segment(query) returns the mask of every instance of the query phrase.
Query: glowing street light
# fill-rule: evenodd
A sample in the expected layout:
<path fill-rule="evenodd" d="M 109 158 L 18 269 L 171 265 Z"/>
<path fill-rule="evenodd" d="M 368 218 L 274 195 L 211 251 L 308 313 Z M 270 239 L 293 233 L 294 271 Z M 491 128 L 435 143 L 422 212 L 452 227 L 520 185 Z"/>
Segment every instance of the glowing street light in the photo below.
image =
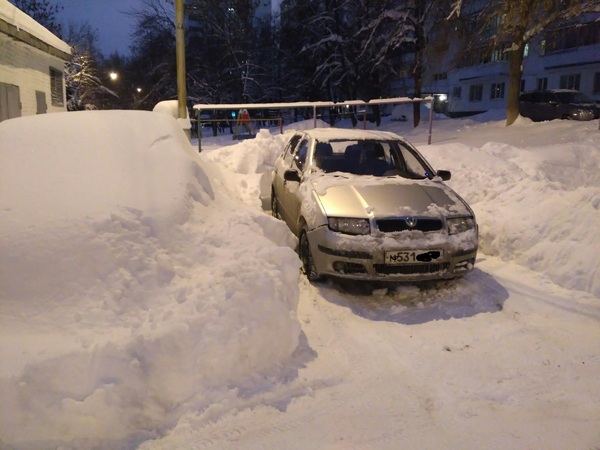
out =
<path fill-rule="evenodd" d="M 113 71 L 114 72 L 110 72 L 109 75 L 110 79 L 113 81 L 117 80 L 118 76 L 118 74 L 117 73 Z"/>

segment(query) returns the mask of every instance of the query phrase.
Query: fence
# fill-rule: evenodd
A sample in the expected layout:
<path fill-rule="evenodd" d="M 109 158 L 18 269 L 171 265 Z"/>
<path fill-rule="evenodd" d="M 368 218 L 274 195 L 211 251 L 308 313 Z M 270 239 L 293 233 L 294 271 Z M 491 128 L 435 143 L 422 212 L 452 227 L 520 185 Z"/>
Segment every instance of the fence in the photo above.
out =
<path fill-rule="evenodd" d="M 431 144 L 433 118 L 434 112 L 434 97 L 418 98 L 413 99 L 404 97 L 400 98 L 374 99 L 367 102 L 360 100 L 355 100 L 344 102 L 302 102 L 280 103 L 262 103 L 240 104 L 197 104 L 193 106 L 196 113 L 198 124 L 212 119 L 201 119 L 202 111 L 211 110 L 214 114 L 218 111 L 225 111 L 236 112 L 242 109 L 255 110 L 260 110 L 264 116 L 264 112 L 275 111 L 279 111 L 280 125 L 280 131 L 283 132 L 283 124 L 285 120 L 285 112 L 304 110 L 308 110 L 312 112 L 312 117 L 314 121 L 314 127 L 317 127 L 318 110 L 325 108 L 328 110 L 332 108 L 349 108 L 364 107 L 363 125 L 366 129 L 367 115 L 367 107 L 386 105 L 430 102 L 429 121 L 428 144 Z M 198 151 L 201 152 L 202 132 L 198 133 Z M 235 122 L 236 119 L 213 119 L 218 121 L 227 120 Z M 269 117 L 261 117 L 258 120 L 269 120 Z"/>

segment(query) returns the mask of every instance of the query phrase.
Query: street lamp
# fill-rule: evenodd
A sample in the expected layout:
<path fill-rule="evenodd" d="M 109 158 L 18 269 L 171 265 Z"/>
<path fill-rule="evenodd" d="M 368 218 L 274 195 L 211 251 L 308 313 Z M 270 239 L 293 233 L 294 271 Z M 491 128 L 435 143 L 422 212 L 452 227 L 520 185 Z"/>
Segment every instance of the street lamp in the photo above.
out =
<path fill-rule="evenodd" d="M 109 76 L 112 81 L 113 81 L 117 80 L 118 76 L 119 75 L 115 72 L 113 71 L 109 73 Z"/>

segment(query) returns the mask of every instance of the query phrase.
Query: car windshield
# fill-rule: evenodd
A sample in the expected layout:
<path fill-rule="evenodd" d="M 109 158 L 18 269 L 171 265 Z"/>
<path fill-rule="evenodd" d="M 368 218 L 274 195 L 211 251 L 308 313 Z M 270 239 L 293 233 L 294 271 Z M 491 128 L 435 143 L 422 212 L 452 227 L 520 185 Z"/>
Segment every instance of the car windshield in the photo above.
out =
<path fill-rule="evenodd" d="M 559 99 L 561 103 L 572 103 L 576 104 L 585 103 L 594 103 L 589 97 L 584 94 L 580 92 L 556 92 L 556 94 Z"/>
<path fill-rule="evenodd" d="M 425 163 L 417 152 L 401 141 L 363 140 L 333 140 L 326 142 L 317 142 L 314 148 L 313 165 L 325 173 L 339 172 L 356 175 L 380 176 L 394 176 L 398 175 L 413 179 L 431 178 L 431 168 Z"/>

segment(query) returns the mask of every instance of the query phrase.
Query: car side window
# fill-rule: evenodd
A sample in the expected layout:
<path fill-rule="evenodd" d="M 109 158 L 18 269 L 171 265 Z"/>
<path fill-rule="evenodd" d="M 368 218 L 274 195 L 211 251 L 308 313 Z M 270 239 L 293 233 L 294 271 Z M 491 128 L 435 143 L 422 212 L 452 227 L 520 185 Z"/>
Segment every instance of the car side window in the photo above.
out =
<path fill-rule="evenodd" d="M 543 103 L 549 104 L 550 103 L 558 103 L 558 100 L 554 94 L 548 92 L 544 92 L 542 95 L 542 99 Z"/>
<path fill-rule="evenodd" d="M 291 157 L 295 154 L 297 144 L 301 137 L 300 135 L 293 135 L 285 146 L 283 159 L 287 161 L 290 161 Z"/>
<path fill-rule="evenodd" d="M 399 148 L 402 161 L 399 161 L 400 168 L 403 174 L 409 178 L 428 178 L 430 174 L 428 172 L 427 168 L 418 157 L 411 150 L 401 143 L 400 142 Z"/>
<path fill-rule="evenodd" d="M 298 169 L 302 172 L 305 164 L 308 152 L 309 143 L 307 139 L 304 139 L 297 147 L 297 151 L 294 156 L 294 163 Z"/>

